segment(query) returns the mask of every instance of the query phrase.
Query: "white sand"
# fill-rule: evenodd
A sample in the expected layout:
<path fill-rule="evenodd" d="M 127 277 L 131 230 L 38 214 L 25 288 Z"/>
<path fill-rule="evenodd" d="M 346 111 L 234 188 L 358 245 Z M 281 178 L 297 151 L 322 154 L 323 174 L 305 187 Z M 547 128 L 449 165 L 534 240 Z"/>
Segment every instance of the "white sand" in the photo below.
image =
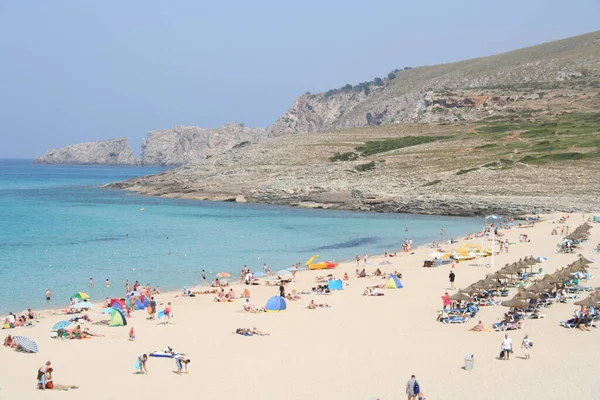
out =
<path fill-rule="evenodd" d="M 137 341 L 127 341 L 128 327 L 113 328 L 91 325 L 92 330 L 102 333 L 107 337 L 82 340 L 57 340 L 48 338 L 50 327 L 64 316 L 50 316 L 42 319 L 36 327 L 2 331 L 3 337 L 7 334 L 31 336 L 40 345 L 40 353 L 24 354 L 5 348 L 0 351 L 0 398 L 10 399 L 53 398 L 83 398 L 88 400 L 138 398 L 268 399 L 304 399 L 323 398 L 346 399 L 405 399 L 404 387 L 411 374 L 415 373 L 428 399 L 491 399 L 524 398 L 533 399 L 598 398 L 595 378 L 600 359 L 597 330 L 583 332 L 559 327 L 559 321 L 569 319 L 577 307 L 572 304 L 556 304 L 545 311 L 547 319 L 527 320 L 524 331 L 510 332 L 516 350 L 509 362 L 497 360 L 502 334 L 467 332 L 477 321 L 461 325 L 444 325 L 436 321 L 436 312 L 441 306 L 440 296 L 447 290 L 449 267 L 425 269 L 421 267 L 429 248 L 418 248 L 413 255 L 403 254 L 390 260 L 394 264 L 380 268 L 385 272 L 402 271 L 404 290 L 386 290 L 383 297 L 361 297 L 364 287 L 385 282 L 379 278 L 354 279 L 355 262 L 342 265 L 333 272 L 339 278 L 347 270 L 351 278 L 345 290 L 328 296 L 309 295 L 296 302 L 289 302 L 286 312 L 251 314 L 241 312 L 243 300 L 226 304 L 214 303 L 212 295 L 172 299 L 173 294 L 160 296 L 161 302 L 172 301 L 175 317 L 167 327 L 145 319 L 146 313 L 138 310 L 129 321 L 136 329 Z M 541 265 L 547 274 L 577 259 L 575 255 L 558 254 L 553 251 L 560 237 L 550 235 L 556 215 L 551 215 L 534 228 L 503 231 L 511 242 L 510 252 L 496 257 L 496 269 L 525 256 L 546 256 L 549 260 Z M 177 376 L 174 360 L 151 358 L 148 363 L 149 376 L 135 375 L 134 362 L 139 353 L 162 349 L 167 345 L 188 354 L 192 360 L 189 375 Z M 50 359 L 55 369 L 55 384 L 79 385 L 78 390 L 36 392 L 34 379 L 38 367 Z M 464 287 L 492 272 L 490 268 L 474 266 L 475 262 L 459 263 L 455 270 L 457 287 Z M 298 273 L 298 281 L 285 289 L 310 290 L 316 276 L 325 274 L 322 270 Z M 508 310 L 503 307 L 483 307 L 477 317 L 489 327 Z M 262 307 L 269 297 L 278 293 L 277 287 L 253 287 L 251 303 Z M 253 326 L 272 334 L 265 337 L 242 337 L 231 333 L 237 328 Z M 535 343 L 530 361 L 521 359 L 520 340 L 527 332 Z M 583 246 L 582 255 L 593 256 L 591 250 L 600 240 L 600 225 L 594 224 L 592 239 Z M 461 369 L 466 353 L 475 354 L 475 368 L 469 372 Z M 329 309 L 307 310 L 310 299 L 331 304 Z M 582 214 L 572 214 L 567 223 L 573 229 L 582 222 Z M 531 243 L 518 243 L 517 236 L 524 231 L 530 235 Z M 598 263 L 592 265 L 591 273 L 599 276 Z M 456 246 L 443 246 L 457 248 L 467 242 L 462 239 Z M 583 285 L 598 285 L 596 278 Z M 243 287 L 235 287 L 239 296 Z M 480 245 L 480 238 L 470 242 Z M 380 262 L 382 256 L 369 261 Z M 96 307 L 95 320 L 101 307 Z"/>

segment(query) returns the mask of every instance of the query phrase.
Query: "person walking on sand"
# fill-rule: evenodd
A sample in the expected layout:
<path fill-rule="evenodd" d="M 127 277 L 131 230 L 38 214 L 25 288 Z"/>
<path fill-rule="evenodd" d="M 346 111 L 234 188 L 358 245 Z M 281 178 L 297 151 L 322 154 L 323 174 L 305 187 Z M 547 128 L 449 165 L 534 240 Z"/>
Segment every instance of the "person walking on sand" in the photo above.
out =
<path fill-rule="evenodd" d="M 530 353 L 529 349 L 531 348 L 532 344 L 531 340 L 529 339 L 528 334 L 525 334 L 521 344 L 521 348 L 524 349 L 525 357 L 525 359 L 529 360 L 530 358 Z"/>
<path fill-rule="evenodd" d="M 133 325 L 131 328 L 130 326 L 129 335 L 129 339 L 130 341 L 134 341 L 135 339 L 135 333 Z"/>
<path fill-rule="evenodd" d="M 45 297 L 47 301 L 50 301 L 51 299 L 52 294 L 50 290 L 47 288 L 45 292 Z"/>
<path fill-rule="evenodd" d="M 509 356 L 512 351 L 512 341 L 508 334 L 505 334 L 504 338 L 502 340 L 502 344 L 501 348 L 504 361 L 505 360 L 509 360 Z"/>
<path fill-rule="evenodd" d="M 407 382 L 406 387 L 406 393 L 408 397 L 408 400 L 416 400 L 417 396 L 420 392 L 420 388 L 415 376 L 416 375 L 411 375 L 411 379 Z"/>
<path fill-rule="evenodd" d="M 168 304 L 166 308 L 164 310 L 164 315 L 166 319 L 165 322 L 165 324 L 169 324 L 169 322 L 172 316 L 172 311 L 171 302 L 168 302 Z"/>
<path fill-rule="evenodd" d="M 451 269 L 449 276 L 450 288 L 451 290 L 455 290 L 455 283 L 454 285 L 455 279 L 455 275 L 453 271 Z"/>
<path fill-rule="evenodd" d="M 359 265 L 360 263 L 360 259 L 361 259 L 360 255 L 357 255 L 356 258 L 357 267 L 361 266 Z"/>
<path fill-rule="evenodd" d="M 202 278 L 202 285 L 205 285 L 206 283 L 206 275 L 205 270 L 202 270 L 201 274 Z"/>

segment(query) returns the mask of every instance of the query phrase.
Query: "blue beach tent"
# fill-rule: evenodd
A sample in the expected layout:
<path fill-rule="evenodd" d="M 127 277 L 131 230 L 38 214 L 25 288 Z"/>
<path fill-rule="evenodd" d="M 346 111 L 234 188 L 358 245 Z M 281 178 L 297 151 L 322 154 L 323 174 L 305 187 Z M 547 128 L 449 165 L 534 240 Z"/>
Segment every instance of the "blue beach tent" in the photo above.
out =
<path fill-rule="evenodd" d="M 266 304 L 265 309 L 267 312 L 273 312 L 284 311 L 286 308 L 286 303 L 284 298 L 279 296 L 273 296 L 268 300 Z"/>
<path fill-rule="evenodd" d="M 337 279 L 333 280 L 330 280 L 328 284 L 328 289 L 331 290 L 343 290 L 343 284 L 341 280 Z"/>

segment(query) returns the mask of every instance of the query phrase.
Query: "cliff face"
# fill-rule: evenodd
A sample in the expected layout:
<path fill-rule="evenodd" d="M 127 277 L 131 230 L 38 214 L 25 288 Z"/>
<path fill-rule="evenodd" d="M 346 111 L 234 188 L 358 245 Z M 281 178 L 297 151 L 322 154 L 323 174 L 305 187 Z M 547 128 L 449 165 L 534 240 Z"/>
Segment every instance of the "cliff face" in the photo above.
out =
<path fill-rule="evenodd" d="M 35 159 L 35 163 L 42 164 L 79 164 L 86 165 L 91 164 L 114 165 L 136 165 L 137 161 L 129 145 L 127 137 L 96 142 L 87 142 L 50 150 L 42 156 Z"/>
<path fill-rule="evenodd" d="M 202 160 L 214 154 L 229 150 L 235 146 L 239 146 L 259 140 L 265 136 L 266 130 L 262 128 L 248 128 L 236 123 L 230 123 L 214 129 L 205 129 L 196 127 L 178 126 L 165 130 L 149 132 L 147 137 L 142 143 L 142 165 L 153 165 L 174 166 L 187 164 Z"/>
<path fill-rule="evenodd" d="M 380 78 L 354 86 L 349 85 L 320 94 L 308 94 L 300 96 L 286 113 L 268 128 L 268 135 L 272 137 L 303 132 L 312 132 L 397 123 L 447 122 L 475 120 L 494 115 L 541 109 L 546 106 L 545 94 L 569 96 L 569 88 L 592 89 L 600 85 L 600 31 L 567 39 L 548 43 L 493 56 L 448 64 L 392 71 L 385 80 Z M 500 89 L 507 94 L 502 99 L 496 94 Z"/>

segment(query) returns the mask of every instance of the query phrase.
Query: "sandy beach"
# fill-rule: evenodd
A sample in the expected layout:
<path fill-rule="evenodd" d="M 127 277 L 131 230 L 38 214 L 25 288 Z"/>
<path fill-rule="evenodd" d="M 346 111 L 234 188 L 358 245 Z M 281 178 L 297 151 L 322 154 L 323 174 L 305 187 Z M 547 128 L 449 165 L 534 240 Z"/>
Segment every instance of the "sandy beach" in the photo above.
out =
<path fill-rule="evenodd" d="M 96 400 L 133 398 L 278 399 L 405 399 L 405 385 L 411 374 L 415 374 L 427 399 L 495 399 L 518 398 L 539 399 L 596 398 L 595 375 L 600 356 L 597 329 L 587 332 L 559 327 L 559 322 L 571 318 L 576 307 L 571 299 L 568 304 L 556 304 L 544 310 L 546 319 L 526 320 L 524 330 L 509 332 L 515 348 L 511 361 L 497 360 L 503 333 L 467 331 L 481 319 L 488 329 L 508 311 L 506 307 L 482 307 L 475 319 L 463 324 L 445 325 L 435 320 L 442 305 L 440 296 L 449 290 L 448 275 L 451 267 L 422 268 L 423 262 L 434 249 L 427 246 L 417 248 L 411 253 L 402 253 L 398 242 L 396 258 L 370 257 L 369 263 L 389 261 L 390 265 L 364 267 L 369 274 L 380 268 L 385 274 L 397 270 L 403 274 L 403 289 L 383 290 L 385 297 L 362 296 L 365 287 L 385 283 L 380 277 L 355 278 L 356 262 L 345 262 L 331 272 L 340 279 L 346 271 L 350 277 L 344 290 L 327 295 L 303 295 L 301 300 L 287 302 L 287 310 L 279 313 L 245 313 L 242 298 L 230 303 L 215 303 L 211 294 L 189 298 L 175 297 L 176 293 L 164 293 L 159 296 L 161 303 L 172 302 L 174 317 L 168 325 L 146 319 L 146 311 L 134 311 L 127 327 L 88 325 L 91 330 L 106 336 L 80 340 L 57 340 L 49 337 L 52 324 L 69 317 L 45 314 L 34 327 L 3 330 L 3 339 L 7 334 L 28 336 L 36 341 L 40 349 L 39 353 L 27 354 L 3 347 L 0 351 L 0 397 L 8 399 L 55 398 L 81 398 Z M 600 241 L 600 224 L 592 224 L 591 237 L 575 254 L 555 253 L 560 236 L 550 235 L 562 214 L 542 215 L 542 221 L 530 228 L 514 227 L 500 232 L 512 243 L 508 252 L 496 256 L 494 268 L 478 265 L 477 260 L 461 262 L 455 266 L 456 288 L 463 288 L 508 264 L 530 255 L 548 257 L 540 266 L 546 275 L 576 260 L 578 253 L 594 258 L 592 250 Z M 148 362 L 149 375 L 138 375 L 134 366 L 138 354 L 164 349 L 167 345 L 191 358 L 188 375 L 176 375 L 175 360 L 151 358 Z M 54 366 L 54 384 L 79 387 L 68 391 L 55 390 L 37 391 L 34 377 L 37 369 L 49 359 Z M 329 271 L 301 271 L 285 291 L 311 291 L 316 277 L 326 275 Z M 277 286 L 251 286 L 251 304 L 263 308 L 268 298 L 279 293 Z M 520 344 L 526 332 L 535 343 L 530 360 L 524 360 Z M 236 329 L 255 327 L 271 335 L 244 337 L 233 333 Z M 588 219 L 580 214 L 570 214 L 566 223 L 572 230 Z M 586 286 L 599 286 L 599 261 L 588 270 L 596 278 L 582 283 Z M 466 240 L 462 237 L 457 244 L 443 245 L 443 249 L 456 249 L 467 243 L 481 245 L 481 239 Z M 468 372 L 463 369 L 465 355 L 471 353 L 475 356 L 475 367 Z M 306 307 L 313 298 L 316 303 L 328 303 L 330 308 L 311 310 Z M 108 318 L 100 315 L 101 304 L 88 314 L 95 321 Z M 135 327 L 136 341 L 128 341 L 129 326 Z M 518 236 L 526 232 L 531 242 L 519 242 Z M 244 285 L 233 285 L 239 297 Z"/>

